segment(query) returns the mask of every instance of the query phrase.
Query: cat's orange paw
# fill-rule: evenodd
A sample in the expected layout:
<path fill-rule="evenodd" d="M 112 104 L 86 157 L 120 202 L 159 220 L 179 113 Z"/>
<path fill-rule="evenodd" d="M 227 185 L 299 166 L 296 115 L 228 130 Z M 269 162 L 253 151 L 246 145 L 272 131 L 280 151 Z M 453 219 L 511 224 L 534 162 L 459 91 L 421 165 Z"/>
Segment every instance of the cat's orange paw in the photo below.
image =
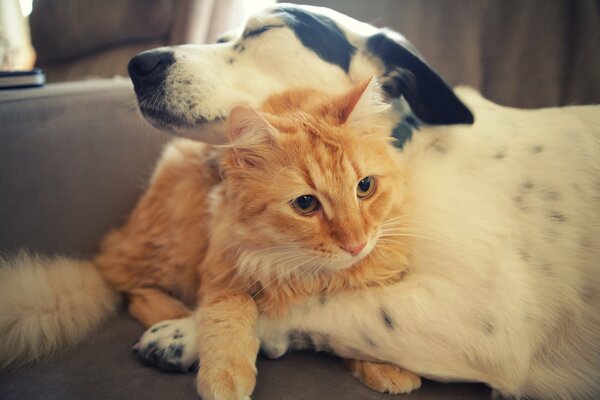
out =
<path fill-rule="evenodd" d="M 406 394 L 421 387 L 421 380 L 419 376 L 411 372 L 394 365 L 389 364 L 355 360 L 345 360 L 353 373 L 353 375 L 369 388 L 378 392 L 394 394 Z"/>
<path fill-rule="evenodd" d="M 201 365 L 198 376 L 197 383 L 197 389 L 202 400 L 249 400 L 256 383 L 256 370 L 254 365 L 248 363 L 229 360 L 229 362 L 222 362 L 210 365 Z"/>

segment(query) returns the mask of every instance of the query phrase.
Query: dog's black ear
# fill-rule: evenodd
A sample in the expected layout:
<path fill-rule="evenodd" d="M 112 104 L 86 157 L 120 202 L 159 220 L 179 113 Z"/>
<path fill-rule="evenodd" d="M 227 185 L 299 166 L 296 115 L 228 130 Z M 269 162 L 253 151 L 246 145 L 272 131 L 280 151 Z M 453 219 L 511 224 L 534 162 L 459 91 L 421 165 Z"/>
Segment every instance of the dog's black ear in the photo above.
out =
<path fill-rule="evenodd" d="M 383 31 L 369 37 L 366 44 L 368 52 L 382 60 L 385 69 L 378 79 L 387 95 L 393 98 L 404 97 L 417 117 L 424 122 L 433 125 L 462 124 L 472 124 L 474 120 L 473 114 L 458 98 L 450 87 L 412 50 L 408 42 L 404 45 L 393 39 Z"/>

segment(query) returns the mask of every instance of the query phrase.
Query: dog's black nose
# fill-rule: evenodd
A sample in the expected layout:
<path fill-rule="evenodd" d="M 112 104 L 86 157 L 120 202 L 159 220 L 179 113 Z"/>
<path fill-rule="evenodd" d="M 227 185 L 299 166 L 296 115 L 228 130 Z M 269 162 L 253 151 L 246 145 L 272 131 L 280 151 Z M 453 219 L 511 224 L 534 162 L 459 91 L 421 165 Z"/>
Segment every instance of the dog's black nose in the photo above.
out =
<path fill-rule="evenodd" d="M 128 72 L 134 84 L 136 91 L 141 91 L 150 89 L 154 89 L 160 85 L 165 79 L 168 68 L 173 64 L 175 59 L 172 51 L 148 51 L 139 54 L 132 58 L 128 64 Z"/>

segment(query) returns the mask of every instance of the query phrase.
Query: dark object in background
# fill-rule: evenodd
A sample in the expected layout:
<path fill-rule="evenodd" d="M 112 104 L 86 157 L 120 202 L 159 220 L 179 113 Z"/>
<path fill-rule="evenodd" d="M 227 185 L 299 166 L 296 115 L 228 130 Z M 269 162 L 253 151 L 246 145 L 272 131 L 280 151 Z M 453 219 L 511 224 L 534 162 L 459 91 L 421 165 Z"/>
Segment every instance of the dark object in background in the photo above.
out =
<path fill-rule="evenodd" d="M 23 71 L 0 71 L 0 89 L 40 87 L 45 84 L 45 75 L 41 69 L 35 68 L 35 69 Z"/>

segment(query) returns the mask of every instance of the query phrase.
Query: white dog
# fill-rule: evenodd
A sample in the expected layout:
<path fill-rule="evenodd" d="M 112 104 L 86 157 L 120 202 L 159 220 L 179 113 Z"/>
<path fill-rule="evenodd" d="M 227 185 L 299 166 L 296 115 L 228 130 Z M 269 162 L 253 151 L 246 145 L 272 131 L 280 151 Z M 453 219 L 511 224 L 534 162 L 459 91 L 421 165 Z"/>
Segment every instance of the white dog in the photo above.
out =
<path fill-rule="evenodd" d="M 600 158 L 600 107 L 573 107 L 527 111 L 505 108 L 489 102 L 470 90 L 458 90 L 458 98 L 399 34 L 373 27 L 327 9 L 279 4 L 250 19 L 243 31 L 220 44 L 157 49 L 134 57 L 129 66 L 142 113 L 155 125 L 193 139 L 221 142 L 225 115 L 239 102 L 258 107 L 270 94 L 295 87 L 312 87 L 342 92 L 373 75 L 377 77 L 396 112 L 403 117 L 403 127 L 425 122 L 402 147 L 402 157 L 411 157 L 416 172 L 409 183 L 414 206 L 409 212 L 419 228 L 404 239 L 414 252 L 409 275 L 396 285 L 355 294 L 342 294 L 311 299 L 280 319 L 261 318 L 257 330 L 266 354 L 276 358 L 289 350 L 290 337 L 307 337 L 306 344 L 347 357 L 357 357 L 390 362 L 432 379 L 484 382 L 506 396 L 547 399 L 591 399 L 600 397 Z M 161 329 L 148 329 L 138 346 L 140 356 L 164 357 L 157 363 L 186 369 L 196 363 L 195 322 L 191 318 L 161 322 Z M 178 342 L 185 344 L 183 354 L 174 355 L 165 349 Z M 406 130 L 397 129 L 396 135 L 406 140 Z"/>
<path fill-rule="evenodd" d="M 260 319 L 259 330 L 265 352 L 274 358 L 287 352 L 290 337 L 302 332 L 310 334 L 312 345 L 348 357 L 362 356 L 394 363 L 433 379 L 481 381 L 505 394 L 543 398 L 592 398 L 600 394 L 600 112 L 600 107 L 577 107 L 524 111 L 500 107 L 466 89 L 458 93 L 476 116 L 474 126 L 421 127 L 402 151 L 407 154 L 418 154 L 414 186 L 417 206 L 410 214 L 421 225 L 419 236 L 407 239 L 416 254 L 408 278 L 394 286 L 353 296 L 340 295 L 308 302 L 281 320 Z M 249 20 L 243 32 L 222 45 L 169 48 L 155 53 L 165 57 L 161 91 L 143 82 L 146 77 L 133 74 L 142 112 L 157 125 L 202 140 L 222 140 L 222 119 L 234 105 L 241 103 L 257 106 L 271 93 L 297 86 L 343 90 L 374 74 L 401 114 L 411 112 L 428 124 L 471 123 L 471 115 L 401 36 L 389 31 L 382 31 L 327 9 L 284 5 L 269 9 Z M 194 322 L 183 319 L 156 333 L 146 332 L 140 343 L 142 355 L 149 342 L 166 349 L 170 344 L 171 331 L 178 329 L 193 337 Z M 180 361 L 183 369 L 197 360 L 194 341 L 190 338 L 186 353 Z"/>

